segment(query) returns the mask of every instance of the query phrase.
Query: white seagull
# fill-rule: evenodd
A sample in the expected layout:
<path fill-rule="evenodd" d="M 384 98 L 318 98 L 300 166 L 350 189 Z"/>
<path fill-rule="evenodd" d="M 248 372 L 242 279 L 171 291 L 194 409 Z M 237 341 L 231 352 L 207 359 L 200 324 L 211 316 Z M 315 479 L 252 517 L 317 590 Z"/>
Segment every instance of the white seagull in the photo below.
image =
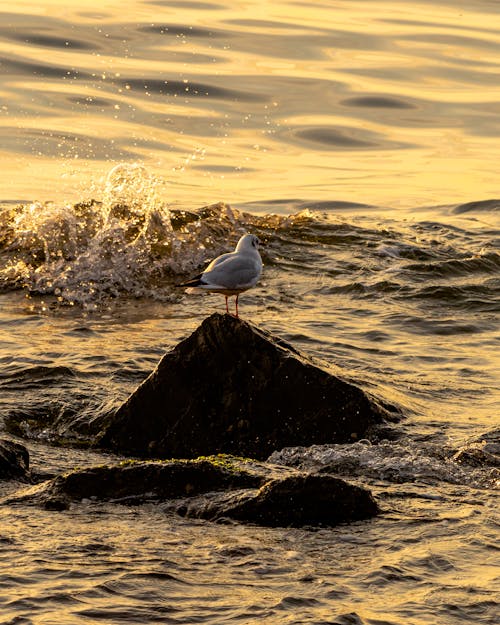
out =
<path fill-rule="evenodd" d="M 186 293 L 205 291 L 220 293 L 224 295 L 226 300 L 226 312 L 229 313 L 228 302 L 228 297 L 236 294 L 236 317 L 238 317 L 238 300 L 239 294 L 255 286 L 261 275 L 263 264 L 258 249 L 260 241 L 256 235 L 246 234 L 240 238 L 234 252 L 224 254 L 214 259 L 202 273 L 185 283 L 176 286 L 187 287 Z"/>

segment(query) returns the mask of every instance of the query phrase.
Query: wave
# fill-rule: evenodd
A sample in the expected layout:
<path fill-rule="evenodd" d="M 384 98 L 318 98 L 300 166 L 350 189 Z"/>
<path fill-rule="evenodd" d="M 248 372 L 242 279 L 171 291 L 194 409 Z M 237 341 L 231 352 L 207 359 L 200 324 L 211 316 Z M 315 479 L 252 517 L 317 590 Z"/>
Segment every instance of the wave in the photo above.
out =
<path fill-rule="evenodd" d="M 455 207 L 452 212 L 455 214 L 460 214 L 474 212 L 496 212 L 500 211 L 500 199 L 492 199 L 488 200 L 475 201 L 462 204 Z"/>
<path fill-rule="evenodd" d="M 4 373 L 0 374 L 0 388 L 11 390 L 24 390 L 28 388 L 48 386 L 65 380 L 74 378 L 76 374 L 74 370 L 65 366 L 50 366 L 37 365 L 25 368 L 12 373 Z"/>
<path fill-rule="evenodd" d="M 336 202 L 293 201 L 293 208 L 299 211 L 288 215 L 263 212 L 256 214 L 235 209 L 222 202 L 194 210 L 180 210 L 168 207 L 162 196 L 164 183 L 139 164 L 121 164 L 110 170 L 100 198 L 72 204 L 40 203 L 8 205 L 0 212 L 0 292 L 24 289 L 32 296 L 51 298 L 51 306 L 79 306 L 91 312 L 120 297 L 148 298 L 164 302 L 176 302 L 180 296 L 174 285 L 205 265 L 208 260 L 232 247 L 244 232 L 253 231 L 264 241 L 263 259 L 268 269 L 275 270 L 277 292 L 292 273 L 295 287 L 323 296 L 342 294 L 350 298 L 375 299 L 390 297 L 396 302 L 406 299 L 440 303 L 483 311 L 496 310 L 497 285 L 494 278 L 500 267 L 500 254 L 494 246 L 493 231 L 472 230 L 432 221 L 409 223 L 378 217 L 372 206 L 360 214 L 361 205 L 353 205 L 354 214 L 345 215 L 345 206 Z M 280 202 L 269 203 L 267 210 Z"/>
<path fill-rule="evenodd" d="M 406 266 L 407 270 L 425 274 L 427 276 L 431 274 L 437 276 L 465 276 L 477 273 L 481 273 L 498 274 L 500 267 L 500 254 L 492 250 L 481 252 L 476 255 L 461 259 L 446 259 L 441 261 L 428 263 L 422 263 Z"/>
<path fill-rule="evenodd" d="M 269 216 L 259 220 L 220 203 L 194 211 L 170 210 L 159 197 L 159 182 L 143 166 L 122 164 L 114 168 L 108 176 L 102 202 L 93 200 L 72 205 L 58 205 L 54 203 L 33 203 L 7 207 L 0 214 L 0 253 L 4 261 L 0 273 L 0 292 L 26 288 L 31 295 L 53 295 L 58 303 L 93 308 L 104 300 L 125 294 L 135 297 L 150 297 L 167 300 L 172 298 L 172 287 L 179 277 L 195 270 L 208 259 L 223 252 L 250 226 L 274 227 L 287 219 Z"/>
<path fill-rule="evenodd" d="M 499 459 L 497 446 L 492 453 L 483 453 L 493 435 L 487 433 L 485 441 L 468 443 L 458 449 L 437 444 L 420 442 L 416 446 L 415 441 L 385 442 L 375 445 L 363 440 L 345 445 L 315 445 L 308 447 L 290 447 L 274 452 L 267 460 L 277 464 L 296 467 L 302 470 L 314 470 L 352 477 L 360 477 L 400 484 L 416 482 L 431 484 L 442 482 L 459 485 L 473 485 L 479 488 L 488 488 L 499 487 L 497 468 Z"/>

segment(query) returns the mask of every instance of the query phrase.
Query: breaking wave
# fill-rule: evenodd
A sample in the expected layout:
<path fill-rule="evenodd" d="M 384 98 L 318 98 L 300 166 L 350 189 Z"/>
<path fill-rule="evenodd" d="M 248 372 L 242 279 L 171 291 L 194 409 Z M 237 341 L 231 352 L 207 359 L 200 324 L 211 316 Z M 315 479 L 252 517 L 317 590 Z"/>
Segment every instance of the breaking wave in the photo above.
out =
<path fill-rule="evenodd" d="M 212 256 L 227 250 L 228 240 L 236 240 L 252 222 L 251 217 L 220 203 L 194 211 L 170 210 L 159 194 L 160 183 L 142 165 L 122 164 L 113 168 L 107 178 L 102 201 L 92 200 L 74 204 L 34 203 L 5 208 L 0 214 L 0 253 L 4 261 L 0 274 L 0 291 L 26 289 L 31 295 L 51 295 L 61 304 L 80 305 L 88 309 L 96 308 L 105 300 L 125 294 L 134 297 L 151 297 L 165 301 L 173 297 L 171 288 L 180 275 L 191 272 Z"/>
<path fill-rule="evenodd" d="M 295 273 L 294 284 L 319 296 L 340 295 L 366 300 L 390 297 L 395 303 L 410 299 L 425 306 L 441 306 L 444 301 L 455 308 L 489 313 L 498 309 L 500 254 L 495 242 L 497 231 L 490 229 L 476 230 L 433 221 L 396 221 L 375 215 L 373 211 L 349 216 L 316 203 L 290 201 L 287 214 L 245 212 L 221 203 L 191 210 L 170 209 L 163 197 L 164 182 L 138 164 L 119 164 L 108 173 L 100 200 L 93 199 L 72 204 L 42 203 L 22 204 L 0 208 L 0 291 L 25 290 L 32 296 L 46 296 L 54 306 L 78 306 L 91 311 L 118 297 L 149 298 L 164 302 L 175 301 L 180 295 L 173 287 L 179 280 L 198 270 L 213 257 L 231 248 L 242 234 L 250 230 L 264 241 L 263 259 L 266 266 L 278 268 L 283 280 Z"/>
<path fill-rule="evenodd" d="M 296 467 L 305 470 L 316 470 L 350 477 L 354 476 L 398 484 L 416 482 L 428 484 L 437 484 L 441 482 L 487 488 L 500 487 L 500 460 L 498 440 L 498 432 L 495 433 L 497 443 L 491 442 L 492 434 L 487 434 L 476 441 L 465 443 L 459 449 L 441 445 L 419 442 L 417 446 L 414 441 L 386 442 L 374 445 L 364 440 L 344 445 L 333 444 L 286 448 L 275 452 L 267 460 L 276 464 Z"/>

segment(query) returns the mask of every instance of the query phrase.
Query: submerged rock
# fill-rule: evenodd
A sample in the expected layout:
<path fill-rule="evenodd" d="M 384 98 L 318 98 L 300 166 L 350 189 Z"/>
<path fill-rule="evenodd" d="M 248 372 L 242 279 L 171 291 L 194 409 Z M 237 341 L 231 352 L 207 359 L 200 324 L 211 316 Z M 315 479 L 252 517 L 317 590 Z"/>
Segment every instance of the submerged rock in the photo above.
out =
<path fill-rule="evenodd" d="M 481 435 L 468 440 L 461 448 L 457 450 L 453 457 L 453 460 L 460 463 L 476 467 L 487 466 L 500 467 L 500 428 L 494 428 Z"/>
<path fill-rule="evenodd" d="M 85 499 L 118 503 L 139 504 L 148 501 L 159 501 L 218 490 L 236 488 L 254 487 L 263 483 L 263 477 L 246 469 L 239 463 L 228 459 L 212 457 L 193 460 L 143 461 L 124 462 L 118 465 L 94 467 L 56 477 L 50 484 L 47 492 L 56 497 L 65 496 L 72 500 L 80 500 Z"/>
<path fill-rule="evenodd" d="M 0 479 L 19 479 L 24 480 L 29 478 L 29 455 L 28 451 L 23 445 L 4 439 L 0 440 Z"/>
<path fill-rule="evenodd" d="M 225 493 L 221 496 L 209 498 L 195 498 L 191 501 L 177 506 L 176 511 L 185 516 L 215 520 L 228 518 L 273 527 L 279 526 L 334 525 L 344 522 L 371 518 L 379 512 L 378 506 L 369 491 L 333 476 L 316 474 L 302 474 L 269 481 L 256 491 L 242 491 L 235 493 Z"/>
<path fill-rule="evenodd" d="M 191 335 L 166 354 L 153 372 L 117 411 L 109 416 L 100 441 L 101 446 L 124 453 L 146 457 L 193 457 L 221 452 L 263 459 L 275 450 L 287 446 L 334 442 L 347 442 L 366 437 L 372 427 L 383 422 L 388 413 L 362 390 L 321 368 L 276 337 L 246 322 L 228 315 L 213 314 Z"/>
<path fill-rule="evenodd" d="M 269 526 L 330 525 L 367 518 L 377 514 L 378 507 L 369 491 L 330 475 L 304 474 L 292 469 L 229 456 L 214 456 L 194 460 L 140 461 L 124 462 L 118 465 L 93 467 L 68 473 L 15 493 L 0 500 L 0 504 L 20 502 L 42 505 L 46 510 L 61 511 L 68 509 L 73 502 L 109 502 L 130 505 L 165 502 L 164 510 L 186 516 L 211 520 L 231 519 Z"/>
<path fill-rule="evenodd" d="M 228 489 L 258 487 L 274 476 L 287 469 L 278 468 L 273 472 L 261 463 L 256 464 L 246 460 L 227 456 L 214 456 L 188 460 L 148 461 L 125 461 L 115 465 L 96 466 L 74 471 L 57 476 L 44 482 L 17 492 L 3 500 L 0 503 L 24 502 L 41 504 L 50 509 L 64 509 L 69 507 L 70 502 L 86 500 L 137 505 L 150 501 L 158 502 L 213 491 Z"/>

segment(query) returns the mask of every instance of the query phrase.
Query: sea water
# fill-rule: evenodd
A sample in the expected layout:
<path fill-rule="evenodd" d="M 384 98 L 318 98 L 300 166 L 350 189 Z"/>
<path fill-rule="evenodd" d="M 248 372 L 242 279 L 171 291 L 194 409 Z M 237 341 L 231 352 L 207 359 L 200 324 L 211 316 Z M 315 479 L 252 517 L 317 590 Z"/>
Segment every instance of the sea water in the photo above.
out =
<path fill-rule="evenodd" d="M 40 480 L 74 468 L 115 461 L 115 456 L 77 448 L 92 440 L 102 414 L 120 404 L 150 372 L 164 352 L 194 330 L 209 313 L 225 310 L 223 296 L 188 296 L 174 285 L 201 270 L 215 255 L 231 250 L 243 232 L 255 232 L 263 242 L 264 271 L 258 287 L 240 296 L 240 316 L 275 334 L 403 411 L 399 440 L 276 450 L 270 460 L 310 470 L 330 470 L 371 489 L 383 511 L 376 519 L 332 528 L 269 529 L 239 524 L 220 525 L 174 517 L 152 504 L 132 508 L 86 501 L 61 514 L 23 505 L 0 506 L 0 623 L 44 624 L 122 623 L 419 624 L 498 623 L 498 469 L 493 455 L 478 455 L 475 463 L 459 462 L 461 448 L 498 452 L 499 206 L 498 195 L 499 5 L 495 2 L 313 2 L 131 2 L 65 3 L 56 0 L 38 5 L 25 1 L 0 6 L 0 110 L 2 181 L 0 189 L 0 434 L 28 445 L 34 476 Z M 21 485 L 4 481 L 1 494 L 14 492 Z"/>

